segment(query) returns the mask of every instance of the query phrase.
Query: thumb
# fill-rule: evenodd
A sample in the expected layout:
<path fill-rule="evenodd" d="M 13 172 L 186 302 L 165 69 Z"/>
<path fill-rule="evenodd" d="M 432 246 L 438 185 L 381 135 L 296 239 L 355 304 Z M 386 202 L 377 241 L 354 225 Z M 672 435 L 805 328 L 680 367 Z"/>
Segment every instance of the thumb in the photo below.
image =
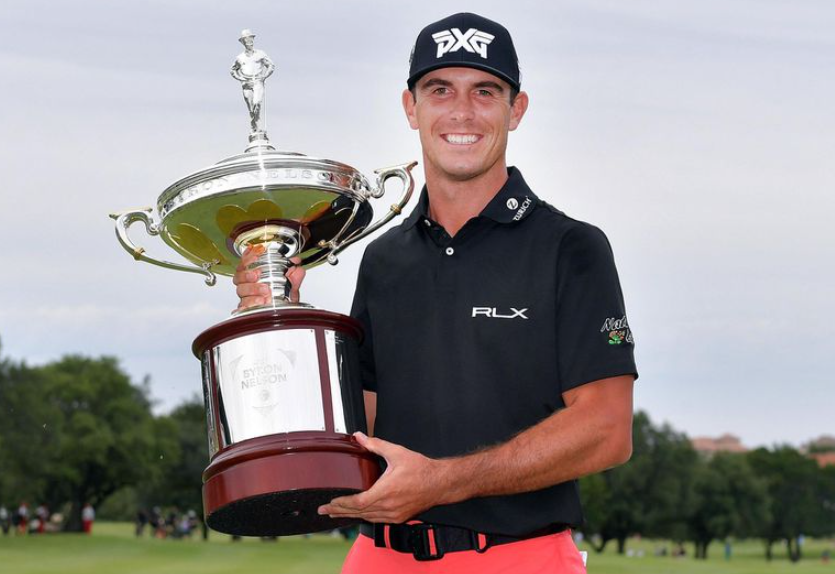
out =
<path fill-rule="evenodd" d="M 377 438 L 372 438 L 367 436 L 361 432 L 357 432 L 353 435 L 358 443 L 369 451 L 386 459 L 386 461 L 390 462 L 390 457 L 394 455 L 400 447 L 393 443 Z"/>
<path fill-rule="evenodd" d="M 298 303 L 300 299 L 300 288 L 305 276 L 305 268 L 298 266 L 301 261 L 297 256 L 290 259 L 295 264 L 287 271 L 286 276 L 290 283 L 291 288 L 289 295 L 291 302 Z"/>

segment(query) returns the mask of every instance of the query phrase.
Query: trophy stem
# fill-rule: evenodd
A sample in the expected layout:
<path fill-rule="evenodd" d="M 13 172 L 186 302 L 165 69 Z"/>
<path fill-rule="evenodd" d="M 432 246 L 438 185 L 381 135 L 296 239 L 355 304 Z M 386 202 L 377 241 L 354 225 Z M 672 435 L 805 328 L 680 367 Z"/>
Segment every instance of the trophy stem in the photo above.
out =
<path fill-rule="evenodd" d="M 265 252 L 257 258 L 251 269 L 260 271 L 259 283 L 267 284 L 272 291 L 273 306 L 286 305 L 290 303 L 290 297 L 291 284 L 285 274 L 292 264 L 290 260 L 285 256 L 286 244 L 275 242 L 265 243 Z"/>
<path fill-rule="evenodd" d="M 293 264 L 289 259 L 301 251 L 302 241 L 301 235 L 297 229 L 277 224 L 267 224 L 238 234 L 234 242 L 235 248 L 241 255 L 249 248 L 259 245 L 263 246 L 264 251 L 249 268 L 260 272 L 258 283 L 269 285 L 272 295 L 270 304 L 247 308 L 246 312 L 258 311 L 266 309 L 300 305 L 290 302 L 290 296 L 291 284 L 286 275 L 287 271 Z"/>

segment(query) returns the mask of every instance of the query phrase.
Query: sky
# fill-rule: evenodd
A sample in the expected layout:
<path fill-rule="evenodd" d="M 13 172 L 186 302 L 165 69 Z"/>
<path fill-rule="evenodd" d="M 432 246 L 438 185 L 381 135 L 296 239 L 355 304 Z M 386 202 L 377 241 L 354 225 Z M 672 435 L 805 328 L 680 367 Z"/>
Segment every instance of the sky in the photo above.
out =
<path fill-rule="evenodd" d="M 244 150 L 249 123 L 239 84 L 229 76 L 241 29 L 250 28 L 278 68 L 267 84 L 266 114 L 270 136 L 278 148 L 348 163 L 370 176 L 375 168 L 421 159 L 417 134 L 408 128 L 400 103 L 413 41 L 422 26 L 457 11 L 473 11 L 505 24 L 514 37 L 531 106 L 520 128 L 510 136 L 508 157 L 539 196 L 572 216 L 603 228 L 612 243 L 637 347 L 636 407 L 694 437 L 734 433 L 749 447 L 787 443 L 798 446 L 822 434 L 834 434 L 835 381 L 830 366 L 835 350 L 833 295 L 835 250 L 830 224 L 835 206 L 835 34 L 835 4 L 827 0 L 631 0 L 481 1 L 400 3 L 383 1 L 231 2 L 170 0 L 49 2 L 5 0 L 0 11 L 0 355 L 38 365 L 71 353 L 116 356 L 137 383 L 148 375 L 156 410 L 163 413 L 200 392 L 199 364 L 189 350 L 196 334 L 228 316 L 238 302 L 228 277 L 209 289 L 199 277 L 134 262 L 116 242 L 110 212 L 152 205 L 169 183 Z M 337 267 L 321 266 L 308 273 L 303 299 L 327 310 L 348 312 L 364 243 L 345 250 Z M 178 260 L 164 244 L 133 227 L 133 239 L 157 257 Z"/>

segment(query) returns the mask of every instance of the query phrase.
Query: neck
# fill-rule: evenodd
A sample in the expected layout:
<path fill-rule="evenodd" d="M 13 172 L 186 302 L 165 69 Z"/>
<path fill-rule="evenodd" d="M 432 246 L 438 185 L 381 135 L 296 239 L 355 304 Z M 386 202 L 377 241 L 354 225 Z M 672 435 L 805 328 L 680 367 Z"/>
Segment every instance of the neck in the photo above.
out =
<path fill-rule="evenodd" d="M 444 228 L 449 235 L 453 236 L 471 219 L 479 215 L 508 180 L 506 162 L 502 159 L 486 172 L 471 179 L 463 180 L 455 180 L 427 169 L 425 173 L 426 184 L 430 206 L 430 217 Z"/>

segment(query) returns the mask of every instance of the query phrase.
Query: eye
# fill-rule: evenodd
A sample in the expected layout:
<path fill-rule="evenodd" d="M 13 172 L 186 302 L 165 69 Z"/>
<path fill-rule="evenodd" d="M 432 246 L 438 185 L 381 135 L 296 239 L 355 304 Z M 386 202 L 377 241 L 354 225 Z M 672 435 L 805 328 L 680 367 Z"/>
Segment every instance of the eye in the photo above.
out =
<path fill-rule="evenodd" d="M 449 89 L 447 87 L 441 86 L 437 86 L 432 92 L 433 94 L 442 95 L 449 93 Z"/>

